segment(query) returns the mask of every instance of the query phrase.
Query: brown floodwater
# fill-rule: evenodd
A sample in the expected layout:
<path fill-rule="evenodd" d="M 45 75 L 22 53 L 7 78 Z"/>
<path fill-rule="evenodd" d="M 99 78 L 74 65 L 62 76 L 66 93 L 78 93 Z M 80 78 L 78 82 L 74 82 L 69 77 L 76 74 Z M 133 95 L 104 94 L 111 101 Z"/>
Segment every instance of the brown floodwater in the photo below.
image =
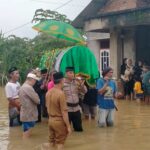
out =
<path fill-rule="evenodd" d="M 124 150 L 150 150 L 150 107 L 143 104 L 140 104 L 134 101 L 130 101 L 118 100 L 116 102 L 119 110 L 116 114 L 115 121 L 115 126 L 111 128 L 101 128 L 97 127 L 96 121 L 83 121 L 84 133 L 75 133 L 73 132 L 71 136 L 69 136 L 66 142 L 65 147 L 66 150 Z M 48 133 L 47 120 L 43 120 L 43 122 L 36 125 L 36 126 L 33 130 L 33 135 L 30 139 L 26 140 L 22 140 L 22 131 L 21 127 L 17 127 L 9 128 L 8 124 L 7 101 L 5 97 L 4 90 L 3 88 L 0 88 L 0 150 L 46 150 L 43 148 L 43 144 L 48 142 Z"/>

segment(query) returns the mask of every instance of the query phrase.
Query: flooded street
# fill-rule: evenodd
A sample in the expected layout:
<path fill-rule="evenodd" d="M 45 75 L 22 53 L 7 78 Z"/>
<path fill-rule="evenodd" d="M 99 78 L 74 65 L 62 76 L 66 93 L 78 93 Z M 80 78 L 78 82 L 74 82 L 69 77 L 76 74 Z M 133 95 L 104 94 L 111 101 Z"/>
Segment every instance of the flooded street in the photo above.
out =
<path fill-rule="evenodd" d="M 83 121 L 84 133 L 73 133 L 68 139 L 65 145 L 65 150 L 124 150 L 149 150 L 150 148 L 150 106 L 148 106 L 134 102 L 128 101 L 117 101 L 117 106 L 119 110 L 116 114 L 115 125 L 113 128 L 98 128 L 95 121 Z M 0 150 L 42 150 L 42 144 L 48 142 L 48 129 L 46 119 L 41 123 L 37 124 L 33 131 L 33 136 L 28 140 L 22 140 L 22 132 L 21 127 L 8 128 L 8 124 L 7 101 L 6 102 L 4 91 L 1 87 L 0 90 Z"/>

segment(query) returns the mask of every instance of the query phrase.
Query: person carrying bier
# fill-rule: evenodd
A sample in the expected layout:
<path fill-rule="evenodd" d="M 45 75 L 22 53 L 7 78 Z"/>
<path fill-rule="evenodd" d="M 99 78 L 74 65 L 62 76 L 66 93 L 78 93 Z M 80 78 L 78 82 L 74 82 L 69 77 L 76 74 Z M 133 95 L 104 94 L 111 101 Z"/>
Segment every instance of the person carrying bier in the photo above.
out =
<path fill-rule="evenodd" d="M 73 125 L 74 131 L 79 132 L 83 131 L 82 125 L 81 114 L 80 110 L 81 110 L 79 103 L 79 98 L 80 92 L 85 93 L 87 92 L 87 89 L 85 85 L 84 86 L 84 82 L 80 81 L 83 83 L 79 84 L 78 84 L 77 80 L 76 82 L 74 71 L 74 67 L 66 67 L 66 79 L 65 77 L 64 83 L 63 90 L 66 96 L 68 109 L 69 119 L 70 123 L 74 124 Z"/>

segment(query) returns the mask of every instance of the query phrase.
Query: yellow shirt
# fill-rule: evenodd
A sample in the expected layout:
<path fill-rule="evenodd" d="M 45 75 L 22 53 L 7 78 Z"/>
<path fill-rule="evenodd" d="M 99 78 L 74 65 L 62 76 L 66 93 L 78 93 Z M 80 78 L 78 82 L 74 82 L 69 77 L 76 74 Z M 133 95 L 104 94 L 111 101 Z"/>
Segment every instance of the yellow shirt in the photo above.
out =
<path fill-rule="evenodd" d="M 144 93 L 143 92 L 143 91 L 141 87 L 141 82 L 137 81 L 136 81 L 134 85 L 134 91 L 138 94 Z"/>

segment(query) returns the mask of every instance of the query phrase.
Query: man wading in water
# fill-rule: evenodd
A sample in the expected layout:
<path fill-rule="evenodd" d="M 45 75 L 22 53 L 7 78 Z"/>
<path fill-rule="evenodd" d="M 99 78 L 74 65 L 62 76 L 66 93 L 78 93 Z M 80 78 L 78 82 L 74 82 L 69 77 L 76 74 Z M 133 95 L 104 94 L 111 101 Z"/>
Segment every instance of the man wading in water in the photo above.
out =
<path fill-rule="evenodd" d="M 6 84 L 5 88 L 6 96 L 8 100 L 9 106 L 9 126 L 12 127 L 16 125 L 20 125 L 21 124 L 20 119 L 20 115 L 19 117 L 20 111 L 20 102 L 18 94 L 20 87 L 20 85 L 18 81 L 19 79 L 19 72 L 17 68 L 15 67 L 13 67 L 9 69 L 8 72 L 10 79 L 8 83 Z"/>
<path fill-rule="evenodd" d="M 19 91 L 19 95 L 21 102 L 21 103 L 20 120 L 22 121 L 23 133 L 23 138 L 27 138 L 31 136 L 31 130 L 35 125 L 35 123 L 38 119 L 38 114 L 37 105 L 40 104 L 40 100 L 38 95 L 33 88 L 33 87 L 38 79 L 39 80 L 37 76 L 35 74 L 31 73 L 30 72 L 27 76 L 25 83 L 22 86 Z"/>
<path fill-rule="evenodd" d="M 49 131 L 50 133 L 49 138 L 50 146 L 53 147 L 56 145 L 57 146 L 57 150 L 63 150 L 64 144 L 66 139 L 68 135 L 69 134 L 71 133 L 71 129 L 68 117 L 68 111 L 67 107 L 66 98 L 64 93 L 62 90 L 64 82 L 63 78 L 63 74 L 61 72 L 57 72 L 56 74 L 55 72 L 53 76 L 54 80 L 54 87 L 50 90 L 47 92 L 46 97 L 46 104 L 48 112 L 49 118 Z"/>

